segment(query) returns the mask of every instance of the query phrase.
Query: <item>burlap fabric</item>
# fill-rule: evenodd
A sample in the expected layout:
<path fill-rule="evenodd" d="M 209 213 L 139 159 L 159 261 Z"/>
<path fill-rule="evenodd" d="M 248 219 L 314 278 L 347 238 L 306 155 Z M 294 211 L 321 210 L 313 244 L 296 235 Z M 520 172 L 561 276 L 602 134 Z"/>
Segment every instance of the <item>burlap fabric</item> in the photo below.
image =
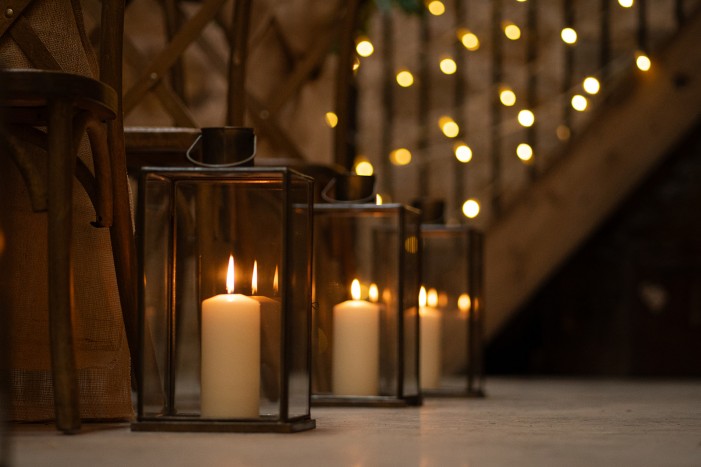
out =
<path fill-rule="evenodd" d="M 4 231 L 5 250 L 0 259 L 0 307 L 13 316 L 10 323 L 11 349 L 11 419 L 28 421 L 53 419 L 54 415 L 49 345 L 47 273 L 47 214 L 32 212 L 25 186 L 19 173 L 7 154 L 0 154 L 0 225 Z M 73 203 L 73 243 L 75 301 L 74 334 L 77 356 L 81 417 L 88 419 L 127 419 L 133 416 L 130 387 L 130 358 L 121 313 L 108 230 L 94 228 L 89 223 L 95 219 L 95 212 L 84 189 L 75 180 Z M 24 14 L 64 70 L 94 76 L 97 68 L 95 59 L 87 47 L 78 0 L 35 0 Z M 0 40 L 0 63 L 7 67 L 30 67 L 29 61 L 7 35 Z M 84 139 L 78 155 L 92 168 L 90 149 Z"/>

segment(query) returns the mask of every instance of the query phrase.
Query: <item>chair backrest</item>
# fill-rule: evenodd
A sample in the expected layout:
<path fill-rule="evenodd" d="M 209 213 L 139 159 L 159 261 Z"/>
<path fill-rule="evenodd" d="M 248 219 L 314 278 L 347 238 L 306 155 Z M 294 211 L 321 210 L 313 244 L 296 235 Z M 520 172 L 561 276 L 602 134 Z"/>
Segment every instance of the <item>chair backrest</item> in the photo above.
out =
<path fill-rule="evenodd" d="M 231 0 L 204 0 L 200 2 L 186 2 L 179 0 L 164 0 L 156 5 L 135 0 L 129 7 L 138 16 L 153 15 L 153 8 L 160 8 L 167 42 L 164 46 L 157 46 L 136 35 L 143 32 L 144 25 L 131 25 L 136 32 L 132 35 L 127 31 L 125 39 L 125 67 L 128 75 L 135 74 L 124 94 L 125 115 L 140 127 L 153 115 L 156 124 L 147 126 L 169 126 L 197 128 L 204 126 L 254 126 L 261 143 L 261 138 L 280 155 L 299 160 L 309 159 L 292 136 L 288 126 L 277 119 L 309 78 L 320 70 L 334 42 L 335 30 L 330 27 L 302 54 L 290 52 L 284 29 L 276 19 L 274 10 L 267 3 L 248 0 L 236 0 L 230 13 Z M 263 40 L 279 40 L 278 48 L 268 60 L 289 60 L 291 67 L 264 98 L 249 91 L 259 83 L 246 82 L 248 57 L 253 53 L 260 52 Z M 186 82 L 185 78 L 193 79 L 194 75 L 206 76 L 208 88 L 225 83 L 219 102 L 225 102 L 224 112 L 218 105 L 214 111 L 220 113 L 221 119 L 213 122 L 209 112 L 206 120 L 189 105 L 185 89 L 193 90 L 192 82 Z M 144 50 L 159 48 L 153 57 L 146 57 Z M 192 54 L 183 59 L 186 50 Z M 165 124 L 162 110 L 169 121 Z"/>

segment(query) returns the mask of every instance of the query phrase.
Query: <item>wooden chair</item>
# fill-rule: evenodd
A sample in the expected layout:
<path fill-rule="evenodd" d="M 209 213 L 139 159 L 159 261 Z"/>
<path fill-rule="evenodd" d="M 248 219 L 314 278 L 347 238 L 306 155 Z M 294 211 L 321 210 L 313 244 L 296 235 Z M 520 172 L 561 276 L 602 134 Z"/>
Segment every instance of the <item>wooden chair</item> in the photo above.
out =
<path fill-rule="evenodd" d="M 37 69 L 0 69 L 0 142 L 8 148 L 24 179 L 35 211 L 48 210 L 49 318 L 51 357 L 56 426 L 66 434 L 80 430 L 79 399 L 72 329 L 73 294 L 71 251 L 72 203 L 73 176 L 77 177 L 89 195 L 96 212 L 95 226 L 110 228 L 117 281 L 130 351 L 136 356 L 136 266 L 124 151 L 121 99 L 121 70 L 124 0 L 106 0 L 102 2 L 101 25 L 100 79 L 95 79 L 61 71 L 59 65 L 22 15 L 32 0 L 15 0 L 5 11 L 0 26 L 0 35 L 9 34 Z M 94 174 L 77 157 L 78 145 L 84 133 L 88 135 L 93 154 Z M 26 151 L 46 149 L 47 178 Z M 46 133 L 39 131 L 37 127 L 46 127 Z"/>

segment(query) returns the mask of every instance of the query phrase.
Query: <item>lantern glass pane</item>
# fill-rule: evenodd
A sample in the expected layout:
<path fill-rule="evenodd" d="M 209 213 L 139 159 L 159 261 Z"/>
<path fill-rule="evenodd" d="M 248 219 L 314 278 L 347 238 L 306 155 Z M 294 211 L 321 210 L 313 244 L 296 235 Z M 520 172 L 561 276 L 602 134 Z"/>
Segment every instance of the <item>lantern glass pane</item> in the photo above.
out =
<path fill-rule="evenodd" d="M 140 211 L 140 249 L 143 277 L 140 304 L 142 320 L 142 351 L 139 364 L 141 380 L 139 411 L 139 420 L 223 420 L 272 421 L 309 416 L 309 317 L 311 312 L 310 273 L 312 180 L 285 169 L 198 169 L 147 169 L 142 173 Z"/>
<path fill-rule="evenodd" d="M 418 234 L 418 213 L 401 205 L 356 204 L 352 205 L 331 204 L 315 206 L 314 288 L 313 359 L 313 393 L 316 401 L 359 403 L 406 404 L 409 398 L 419 398 L 415 367 L 417 347 L 416 316 L 419 247 Z M 353 298 L 351 288 L 357 279 L 359 296 Z M 405 248 L 409 237 L 415 242 L 413 250 Z"/>
<path fill-rule="evenodd" d="M 436 303 L 428 303 L 428 307 L 437 309 L 437 313 L 433 313 L 434 319 L 441 320 L 434 330 L 431 325 L 431 311 L 425 312 L 421 319 L 422 349 L 421 383 L 423 392 L 430 395 L 452 394 L 482 395 L 482 312 L 480 308 L 482 271 L 482 234 L 472 229 L 460 227 L 432 226 L 428 225 L 422 227 L 422 282 L 426 289 L 433 292 Z"/>

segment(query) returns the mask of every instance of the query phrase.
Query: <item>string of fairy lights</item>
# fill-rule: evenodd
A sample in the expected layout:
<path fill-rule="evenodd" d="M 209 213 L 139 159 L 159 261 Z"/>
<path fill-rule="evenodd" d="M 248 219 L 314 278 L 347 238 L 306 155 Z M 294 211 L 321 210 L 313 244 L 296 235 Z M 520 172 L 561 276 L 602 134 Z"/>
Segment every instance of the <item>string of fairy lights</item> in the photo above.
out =
<path fill-rule="evenodd" d="M 597 74 L 589 74 L 565 92 L 569 99 L 569 105 L 575 112 L 584 112 L 591 108 L 590 99 L 602 91 L 602 83 Z M 451 115 L 441 115 L 437 123 L 444 138 L 448 141 L 453 141 L 452 153 L 456 160 L 463 164 L 467 164 L 473 159 L 474 153 L 470 145 L 458 138 L 461 134 L 461 127 Z M 453 31 L 449 31 L 451 44 L 456 38 L 470 54 L 477 52 L 482 48 L 480 38 L 475 32 L 465 27 L 460 27 Z M 363 59 L 373 56 L 375 48 L 370 38 L 363 35 L 356 38 L 356 57 L 353 69 L 357 72 Z M 515 91 L 507 82 L 494 84 L 500 104 L 507 108 L 514 108 L 519 100 Z M 537 123 L 540 107 L 532 108 L 523 107 L 517 111 L 516 123 L 522 128 L 531 128 Z M 648 72 L 652 67 L 652 62 L 646 51 L 646 44 L 639 44 L 633 55 L 625 60 L 634 59 L 635 66 L 642 72 Z M 399 147 L 390 151 L 388 155 L 390 163 L 395 166 L 406 166 L 412 163 L 412 152 L 406 147 Z M 415 74 L 409 67 L 401 66 L 396 70 L 395 77 L 396 85 L 402 88 L 409 88 L 415 85 L 417 81 Z M 501 30 L 506 38 L 511 41 L 520 41 L 524 35 L 516 21 L 505 19 L 501 23 Z M 438 64 L 439 71 L 446 75 L 453 75 L 458 72 L 458 61 L 448 53 L 441 55 Z M 525 164 L 531 164 L 535 154 L 534 148 L 526 140 L 516 145 L 515 154 L 518 159 Z M 578 32 L 574 26 L 565 24 L 560 31 L 560 38 L 566 47 L 575 47 L 579 40 Z M 462 214 L 469 219 L 477 217 L 480 212 L 480 201 L 476 198 L 467 198 L 462 205 Z M 364 156 L 358 156 L 355 161 L 354 170 L 358 175 L 371 175 L 375 172 L 372 163 Z M 434 16 L 445 15 L 447 10 L 442 0 L 425 0 L 424 5 L 427 12 Z M 570 137 L 570 126 L 562 124 L 556 128 L 556 136 L 563 142 Z M 326 124 L 333 129 L 339 123 L 335 112 L 326 112 Z M 635 0 L 617 0 L 620 8 L 629 9 L 635 7 Z M 517 3 L 525 3 L 529 0 L 513 0 Z M 599 70 L 598 75 L 603 75 L 604 70 Z"/>

